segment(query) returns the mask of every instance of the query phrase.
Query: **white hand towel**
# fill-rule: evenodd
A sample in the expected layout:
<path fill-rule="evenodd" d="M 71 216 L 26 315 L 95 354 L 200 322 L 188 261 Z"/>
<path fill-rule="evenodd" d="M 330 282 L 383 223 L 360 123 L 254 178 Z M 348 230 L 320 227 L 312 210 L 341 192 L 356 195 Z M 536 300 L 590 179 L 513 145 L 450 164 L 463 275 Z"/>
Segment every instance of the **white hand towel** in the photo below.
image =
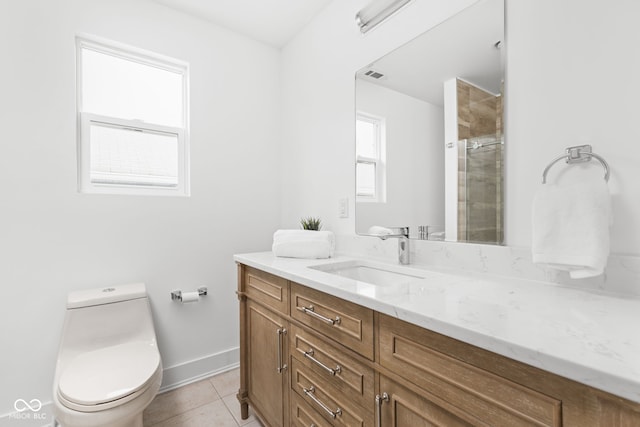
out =
<path fill-rule="evenodd" d="M 574 184 L 560 185 L 545 184 L 541 186 L 534 198 L 533 207 L 532 242 L 533 262 L 568 271 L 571 278 L 582 278 L 593 277 L 603 274 L 610 248 L 609 228 L 612 222 L 611 200 L 606 181 L 600 180 L 593 182 L 583 182 Z"/>
<path fill-rule="evenodd" d="M 335 238 L 333 232 L 327 231 L 301 230 L 278 230 L 274 233 L 273 240 L 272 251 L 277 256 L 282 257 L 318 259 L 323 258 L 329 258 L 333 256 L 335 245 Z"/>
<path fill-rule="evenodd" d="M 380 226 L 373 225 L 375 226 L 371 226 L 368 230 L 368 234 L 372 236 L 382 236 L 389 235 L 393 234 L 393 230 L 389 228 Z"/>

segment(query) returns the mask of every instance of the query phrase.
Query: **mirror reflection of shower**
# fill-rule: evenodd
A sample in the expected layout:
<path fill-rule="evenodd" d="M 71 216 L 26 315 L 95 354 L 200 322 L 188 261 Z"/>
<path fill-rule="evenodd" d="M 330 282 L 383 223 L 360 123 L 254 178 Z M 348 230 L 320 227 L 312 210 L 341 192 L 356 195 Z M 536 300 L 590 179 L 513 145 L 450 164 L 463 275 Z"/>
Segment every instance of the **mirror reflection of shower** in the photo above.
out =
<path fill-rule="evenodd" d="M 459 180 L 460 190 L 466 195 L 459 205 L 459 239 L 470 242 L 498 243 L 503 241 L 503 180 L 504 156 L 503 149 L 504 141 L 499 135 L 489 135 L 462 140 L 459 146 L 464 154 L 461 156 L 464 179 Z"/>
<path fill-rule="evenodd" d="M 463 79 L 455 79 L 455 95 L 450 92 L 450 96 L 455 96 L 457 142 L 457 158 L 454 166 L 457 171 L 457 238 L 466 242 L 495 243 L 503 241 L 503 178 L 504 161 L 503 150 L 502 95 L 493 93 Z"/>

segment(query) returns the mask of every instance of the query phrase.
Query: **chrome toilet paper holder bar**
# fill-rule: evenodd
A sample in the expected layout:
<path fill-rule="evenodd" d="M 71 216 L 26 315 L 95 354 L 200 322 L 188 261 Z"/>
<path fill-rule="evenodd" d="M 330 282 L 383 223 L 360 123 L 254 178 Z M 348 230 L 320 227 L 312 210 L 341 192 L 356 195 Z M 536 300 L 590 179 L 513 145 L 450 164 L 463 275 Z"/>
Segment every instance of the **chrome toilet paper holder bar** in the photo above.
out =
<path fill-rule="evenodd" d="M 171 299 L 174 300 L 182 301 L 182 291 L 180 290 L 176 290 L 171 292 Z M 208 291 L 206 287 L 201 287 L 197 289 L 199 296 L 206 296 Z"/>

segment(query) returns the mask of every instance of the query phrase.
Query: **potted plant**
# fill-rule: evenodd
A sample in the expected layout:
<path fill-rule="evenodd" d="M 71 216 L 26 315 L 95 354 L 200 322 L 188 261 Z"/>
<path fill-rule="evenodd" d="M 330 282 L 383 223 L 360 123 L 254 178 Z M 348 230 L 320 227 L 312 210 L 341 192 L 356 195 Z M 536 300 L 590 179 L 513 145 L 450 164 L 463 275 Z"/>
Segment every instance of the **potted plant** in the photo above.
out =
<path fill-rule="evenodd" d="M 308 217 L 306 218 L 302 218 L 300 221 L 301 225 L 304 230 L 313 230 L 317 231 L 321 229 L 322 225 L 321 224 L 321 218 Z"/>

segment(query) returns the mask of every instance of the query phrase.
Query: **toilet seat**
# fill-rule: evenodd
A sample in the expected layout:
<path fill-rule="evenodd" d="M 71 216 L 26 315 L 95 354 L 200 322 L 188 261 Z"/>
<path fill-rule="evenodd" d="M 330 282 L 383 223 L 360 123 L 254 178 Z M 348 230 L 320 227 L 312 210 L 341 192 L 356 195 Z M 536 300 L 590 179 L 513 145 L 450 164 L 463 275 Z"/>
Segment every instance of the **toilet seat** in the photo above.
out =
<path fill-rule="evenodd" d="M 152 382 L 160 369 L 160 357 L 155 342 L 145 342 L 140 341 L 116 345 L 80 354 L 73 358 L 61 373 L 58 384 L 58 393 L 61 403 L 68 408 L 84 412 L 94 412 L 110 408 L 127 402 L 146 390 Z"/>

